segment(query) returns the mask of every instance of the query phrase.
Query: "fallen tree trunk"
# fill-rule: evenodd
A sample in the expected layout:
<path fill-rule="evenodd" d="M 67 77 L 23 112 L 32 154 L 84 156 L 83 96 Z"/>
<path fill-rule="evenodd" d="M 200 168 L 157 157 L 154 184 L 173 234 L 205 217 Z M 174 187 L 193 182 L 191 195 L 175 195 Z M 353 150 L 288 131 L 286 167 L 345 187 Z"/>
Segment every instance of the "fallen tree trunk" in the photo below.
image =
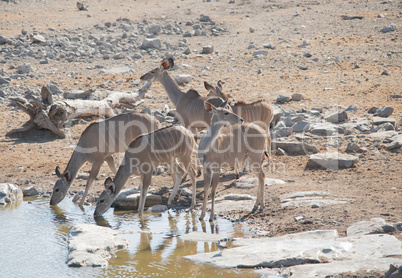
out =
<path fill-rule="evenodd" d="M 117 92 L 113 93 L 104 99 L 99 101 L 93 100 L 80 100 L 80 99 L 52 101 L 52 96 L 49 90 L 43 91 L 41 92 L 42 100 L 49 103 L 54 102 L 50 106 L 46 106 L 42 101 L 32 95 L 27 95 L 30 99 L 29 103 L 25 98 L 17 98 L 13 99 L 16 105 L 22 109 L 22 111 L 29 115 L 30 119 L 20 128 L 9 131 L 6 135 L 9 136 L 15 133 L 19 133 L 28 131 L 36 127 L 40 127 L 50 130 L 61 138 L 65 138 L 65 134 L 61 129 L 66 121 L 76 118 L 88 116 L 102 116 L 109 118 L 116 115 L 113 109 L 117 108 L 120 104 L 127 105 L 134 104 L 144 99 L 146 91 L 150 88 L 151 83 L 147 82 L 137 93 L 131 93 Z"/>

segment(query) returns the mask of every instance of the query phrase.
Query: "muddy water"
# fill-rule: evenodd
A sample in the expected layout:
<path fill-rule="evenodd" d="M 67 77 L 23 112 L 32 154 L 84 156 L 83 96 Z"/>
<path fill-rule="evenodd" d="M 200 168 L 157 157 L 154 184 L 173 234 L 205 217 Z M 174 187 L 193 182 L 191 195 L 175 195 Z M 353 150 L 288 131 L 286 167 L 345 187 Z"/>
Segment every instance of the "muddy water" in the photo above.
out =
<path fill-rule="evenodd" d="M 229 237 L 238 237 L 243 235 L 242 225 L 238 224 L 234 225 L 227 220 L 219 219 L 213 224 L 198 221 L 197 215 L 187 212 L 177 212 L 169 211 L 162 213 L 145 213 L 144 219 L 140 221 L 137 214 L 133 212 L 115 213 L 111 209 L 107 212 L 102 220 L 96 223 L 92 215 L 94 207 L 86 207 L 84 212 L 69 199 L 65 199 L 57 207 L 49 207 L 48 203 L 49 199 L 40 198 L 26 200 L 16 205 L 0 209 L 0 276 L 9 277 L 260 277 L 254 273 L 244 270 L 219 268 L 208 264 L 198 264 L 182 258 L 182 256 L 204 252 L 217 251 L 216 243 L 182 241 L 179 236 L 194 231 L 201 231 L 220 234 Z M 120 235 L 130 240 L 128 249 L 117 252 L 117 257 L 109 261 L 110 265 L 105 268 L 71 268 L 66 265 L 67 249 L 67 232 L 70 225 L 86 223 L 108 226 L 123 233 Z"/>

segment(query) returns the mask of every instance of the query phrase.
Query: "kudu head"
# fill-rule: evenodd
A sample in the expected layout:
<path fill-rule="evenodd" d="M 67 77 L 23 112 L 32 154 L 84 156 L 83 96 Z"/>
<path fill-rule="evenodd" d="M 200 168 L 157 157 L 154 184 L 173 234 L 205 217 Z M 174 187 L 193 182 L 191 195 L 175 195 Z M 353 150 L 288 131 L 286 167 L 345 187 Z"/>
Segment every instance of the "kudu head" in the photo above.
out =
<path fill-rule="evenodd" d="M 59 166 L 57 166 L 55 170 L 56 174 L 59 179 L 56 182 L 54 186 L 53 191 L 50 202 L 50 205 L 56 205 L 62 201 L 67 193 L 68 190 L 72 180 L 72 178 L 71 174 L 69 170 L 67 170 L 62 174 L 61 174 Z"/>
<path fill-rule="evenodd" d="M 211 122 L 211 124 L 214 123 L 220 123 L 226 125 L 242 124 L 244 121 L 241 117 L 234 113 L 230 110 L 226 108 L 224 108 L 227 104 L 227 100 L 223 106 L 221 107 L 216 107 L 207 100 L 207 101 L 204 102 L 205 109 L 211 112 L 213 115 Z"/>
<path fill-rule="evenodd" d="M 111 207 L 111 206 L 113 202 L 116 198 L 117 197 L 116 192 L 116 187 L 114 183 L 110 177 L 108 177 L 105 181 L 104 186 L 105 184 L 105 190 L 103 191 L 98 199 L 94 213 L 94 217 L 101 216 Z"/>
<path fill-rule="evenodd" d="M 174 65 L 174 59 L 172 58 L 168 58 L 168 59 L 163 61 L 160 66 L 161 67 L 158 67 L 141 76 L 140 79 L 144 81 L 152 82 L 161 78 L 162 78 L 162 73 L 167 70 L 171 69 Z"/>
<path fill-rule="evenodd" d="M 221 98 L 226 101 L 227 100 L 228 100 L 233 97 L 229 94 L 223 92 L 222 86 L 223 82 L 220 80 L 219 80 L 216 87 L 214 87 L 210 84 L 208 82 L 204 81 L 204 86 L 207 91 L 208 91 L 208 97 L 217 97 Z"/>

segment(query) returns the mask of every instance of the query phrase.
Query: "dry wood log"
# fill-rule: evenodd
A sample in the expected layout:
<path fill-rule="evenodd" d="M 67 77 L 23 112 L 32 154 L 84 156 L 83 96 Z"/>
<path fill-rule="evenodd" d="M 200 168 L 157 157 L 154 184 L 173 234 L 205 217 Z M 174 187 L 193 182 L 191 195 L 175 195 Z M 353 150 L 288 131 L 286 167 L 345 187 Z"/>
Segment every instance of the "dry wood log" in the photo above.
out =
<path fill-rule="evenodd" d="M 92 94 L 92 93 L 96 91 L 93 89 L 89 89 L 85 91 L 80 93 L 63 93 L 63 97 L 66 99 L 84 99 Z"/>

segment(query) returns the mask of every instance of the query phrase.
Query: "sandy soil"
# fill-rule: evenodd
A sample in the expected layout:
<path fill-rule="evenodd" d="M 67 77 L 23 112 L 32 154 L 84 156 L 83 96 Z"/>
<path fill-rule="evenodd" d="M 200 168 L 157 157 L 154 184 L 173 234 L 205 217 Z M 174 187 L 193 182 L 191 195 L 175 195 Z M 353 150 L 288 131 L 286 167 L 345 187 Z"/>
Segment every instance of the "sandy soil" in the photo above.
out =
<path fill-rule="evenodd" d="M 217 36 L 188 37 L 188 47 L 193 51 L 189 56 L 179 55 L 175 57 L 177 65 L 188 64 L 188 68 L 180 67 L 171 74 L 188 73 L 194 78 L 183 90 L 194 88 L 204 94 L 203 81 L 214 83 L 220 79 L 225 82 L 225 90 L 238 99 L 256 100 L 261 99 L 273 104 L 279 94 L 303 93 L 305 101 L 282 104 L 281 108 L 307 109 L 322 106 L 327 113 L 337 105 L 345 107 L 352 105 L 359 109 L 352 117 L 369 117 L 367 111 L 371 106 L 391 106 L 396 110 L 393 116 L 399 124 L 402 117 L 402 99 L 391 99 L 389 95 L 402 93 L 401 82 L 402 49 L 400 7 L 399 2 L 363 1 L 303 1 L 235 1 L 234 5 L 225 1 L 117 1 L 87 1 L 90 11 L 78 11 L 74 1 L 19 1 L 15 3 L 0 2 L 0 35 L 16 38 L 23 28 L 28 32 L 50 33 L 49 28 L 54 28 L 55 32 L 91 28 L 96 24 L 102 25 L 106 22 L 114 22 L 121 17 L 137 22 L 147 21 L 162 25 L 166 22 L 180 23 L 184 30 L 192 30 L 185 26 L 187 21 L 196 20 L 202 14 L 208 15 L 217 25 L 228 30 Z M 234 212 L 227 217 L 234 219 L 243 218 L 253 231 L 269 231 L 269 236 L 319 229 L 336 229 L 343 237 L 349 224 L 375 217 L 381 217 L 393 223 L 402 221 L 402 176 L 401 172 L 402 154 L 388 152 L 381 142 L 376 143 L 364 135 L 358 135 L 358 140 L 366 145 L 369 151 L 361 156 L 356 168 L 336 171 L 306 170 L 307 156 L 274 156 L 274 165 L 282 166 L 275 170 L 265 167 L 266 177 L 285 180 L 286 184 L 266 187 L 266 208 L 263 213 Z M 16 108 L 8 105 L 6 98 L 0 110 L 0 182 L 14 183 L 24 188 L 33 185 L 40 191 L 50 193 L 56 180 L 54 169 L 57 164 L 64 168 L 81 133 L 88 123 L 88 119 L 79 121 L 72 126 L 69 138 L 61 140 L 46 130 L 36 130 L 10 138 L 4 136 L 7 131 L 19 127 L 27 120 L 27 116 Z M 41 86 L 55 80 L 60 88 L 79 89 L 98 86 L 108 81 L 114 82 L 116 91 L 133 91 L 130 85 L 144 73 L 158 66 L 166 52 L 161 52 L 155 57 L 144 53 L 142 60 L 95 60 L 70 63 L 50 60 L 49 64 L 41 65 L 37 59 L 17 57 L 0 65 L 0 70 L 11 73 L 10 67 L 29 62 L 35 70 L 35 78 L 12 81 L 12 85 L 28 87 L 39 91 Z M 278 196 L 299 191 L 326 191 L 337 196 L 354 199 L 351 203 L 339 206 L 285 210 L 281 209 Z M 162 87 L 155 83 L 150 91 L 154 98 L 145 100 L 141 107 L 161 108 L 166 104 L 173 106 Z M 97 63 L 106 67 L 129 66 L 135 70 L 134 74 L 101 75 L 94 67 Z M 231 172 L 222 178 L 217 194 L 244 193 L 233 186 L 234 176 Z M 268 56 L 261 59 L 253 59 L 254 49 L 247 49 L 251 41 L 261 50 L 264 43 L 271 42 L 275 49 L 268 49 Z M 154 177 L 152 187 L 155 191 L 171 186 L 171 179 L 164 174 Z M 103 180 L 112 173 L 105 164 L 101 170 L 102 174 L 91 191 L 97 196 L 103 187 Z M 183 35 L 160 35 L 161 40 L 176 46 Z M 86 181 L 78 178 L 71 187 L 71 191 L 83 191 Z M 212 45 L 219 54 L 199 55 L 204 45 Z M 393 23 L 400 29 L 389 33 L 379 32 L 382 28 Z M 342 20 L 341 15 L 364 16 L 362 20 Z M 199 202 L 203 194 L 202 178 L 197 179 Z M 130 180 L 126 187 L 137 186 L 137 180 Z M 304 224 L 294 220 L 296 216 L 304 216 Z M 315 142 L 321 149 L 326 140 L 322 139 Z M 306 39 L 311 43 L 304 48 L 300 47 Z M 309 51 L 313 56 L 309 59 L 302 55 Z M 343 153 L 347 143 L 343 142 L 339 149 Z M 90 166 L 86 165 L 80 172 L 88 172 Z M 306 66 L 309 70 L 300 70 L 300 66 Z M 381 75 L 385 69 L 390 75 Z M 400 233 L 394 233 L 401 239 Z"/>

